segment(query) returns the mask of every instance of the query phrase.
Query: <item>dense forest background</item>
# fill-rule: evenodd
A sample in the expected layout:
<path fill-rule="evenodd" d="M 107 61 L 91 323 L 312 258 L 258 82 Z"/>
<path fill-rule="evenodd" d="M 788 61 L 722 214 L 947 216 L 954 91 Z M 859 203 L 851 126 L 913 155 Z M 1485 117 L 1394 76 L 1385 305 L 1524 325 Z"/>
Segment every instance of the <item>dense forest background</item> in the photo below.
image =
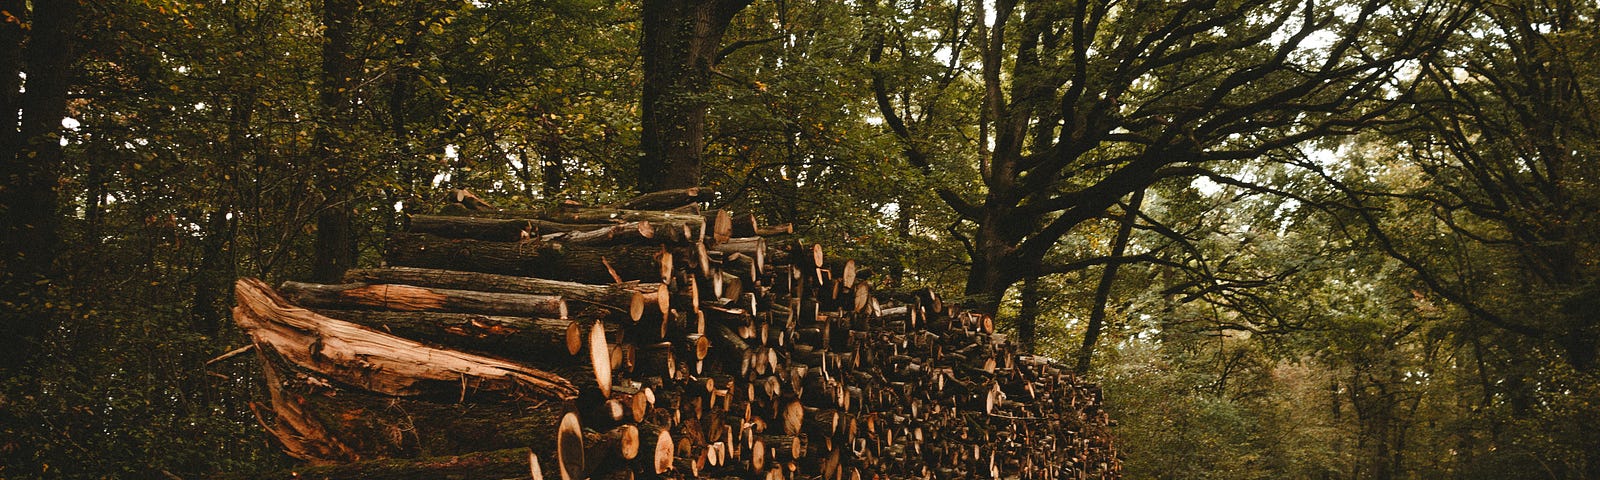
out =
<path fill-rule="evenodd" d="M 856 1 L 528 0 L 0 0 L 0 303 L 0 478 L 197 478 L 278 470 L 293 464 L 268 441 L 249 404 L 262 398 L 259 369 L 249 355 L 209 361 L 249 342 L 228 321 L 233 278 L 325 279 L 352 265 L 372 265 L 408 212 L 426 211 L 450 188 L 468 188 L 501 207 L 531 207 L 566 200 L 603 204 L 661 184 L 660 165 L 691 161 L 719 206 L 787 223 L 869 265 L 881 288 L 935 288 L 998 313 L 1009 333 L 1103 385 L 1130 478 L 1600 478 L 1600 18 L 1589 0 L 1203 0 L 860 0 Z M 719 4 L 732 14 L 708 44 L 645 42 L 651 22 L 698 4 Z M 704 125 L 660 133 L 679 120 L 644 120 L 643 95 L 676 109 L 704 110 Z M 689 78 L 651 92 L 645 77 L 682 52 Z"/>

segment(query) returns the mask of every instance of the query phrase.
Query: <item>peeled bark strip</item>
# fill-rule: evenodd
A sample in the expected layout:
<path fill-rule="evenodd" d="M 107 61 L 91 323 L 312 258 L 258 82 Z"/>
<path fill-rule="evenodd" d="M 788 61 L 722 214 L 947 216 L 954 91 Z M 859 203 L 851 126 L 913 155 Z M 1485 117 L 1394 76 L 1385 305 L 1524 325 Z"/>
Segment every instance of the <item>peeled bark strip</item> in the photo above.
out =
<path fill-rule="evenodd" d="M 458 269 L 479 272 L 537 277 L 546 279 L 598 284 L 616 283 L 605 266 L 609 265 L 624 281 L 657 282 L 669 277 L 672 266 L 669 260 L 663 260 L 660 246 L 621 245 L 606 247 L 572 246 L 546 242 L 490 242 L 466 239 L 450 239 L 424 234 L 396 234 L 391 239 L 387 258 L 392 265 L 413 267 Z"/>
<path fill-rule="evenodd" d="M 323 285 L 289 281 L 280 286 L 281 293 L 289 300 L 299 305 L 329 308 L 368 308 L 404 311 L 453 312 L 517 316 L 567 318 L 566 302 L 559 296 L 485 292 L 467 290 L 444 289 L 386 284 L 373 285 L 361 284 Z"/>
<path fill-rule="evenodd" d="M 344 443 L 319 420 L 306 411 L 304 397 L 293 391 L 285 389 L 283 376 L 279 372 L 280 367 L 272 360 L 277 357 L 258 343 L 256 350 L 262 362 L 264 375 L 268 385 L 269 401 L 275 415 L 275 423 L 268 425 L 257 404 L 252 402 L 251 406 L 258 420 L 282 445 L 287 455 L 316 464 L 343 463 L 359 460 L 359 454 Z"/>
<path fill-rule="evenodd" d="M 635 282 L 621 284 L 599 285 L 507 275 L 437 269 L 402 267 L 372 269 L 354 269 L 346 273 L 344 281 L 377 284 L 400 284 L 428 287 L 503 293 L 516 293 L 560 296 L 571 302 L 599 305 L 616 311 L 627 312 L 634 321 L 652 308 L 659 310 L 665 303 L 666 290 L 658 284 L 642 284 Z M 581 310 L 582 306 L 569 304 L 569 308 Z"/>
<path fill-rule="evenodd" d="M 430 347 L 414 341 L 379 332 L 348 322 L 332 319 L 290 304 L 258 279 L 246 278 L 236 282 L 235 322 L 249 334 L 261 350 L 270 349 L 290 363 L 347 384 L 378 393 L 397 396 L 444 395 L 457 391 L 463 396 L 485 392 L 509 396 L 530 396 L 569 400 L 577 395 L 576 388 L 564 378 L 503 360 Z"/>

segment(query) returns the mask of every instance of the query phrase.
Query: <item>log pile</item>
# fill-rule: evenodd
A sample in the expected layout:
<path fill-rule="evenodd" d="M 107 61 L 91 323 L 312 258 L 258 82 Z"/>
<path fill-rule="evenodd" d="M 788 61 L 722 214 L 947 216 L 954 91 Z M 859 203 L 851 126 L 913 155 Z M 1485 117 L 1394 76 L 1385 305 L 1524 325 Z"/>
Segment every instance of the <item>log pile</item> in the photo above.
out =
<path fill-rule="evenodd" d="M 855 480 L 874 478 L 999 478 L 1044 479 L 1119 478 L 1120 467 L 1097 386 L 1080 382 L 1048 359 L 1024 355 L 995 328 L 990 317 L 943 302 L 933 291 L 875 292 L 871 274 L 851 261 L 825 257 L 823 246 L 799 241 L 788 226 L 762 226 L 752 216 L 697 210 L 692 189 L 651 194 L 611 208 L 567 206 L 545 211 L 499 212 L 471 195 L 454 194 L 453 215 L 414 215 L 406 232 L 392 237 L 384 268 L 352 270 L 340 286 L 288 282 L 275 289 L 251 278 L 238 281 L 235 321 L 250 334 L 263 363 L 270 398 L 257 415 L 286 453 L 319 466 L 295 473 L 302 478 L 676 478 L 737 478 Z"/>

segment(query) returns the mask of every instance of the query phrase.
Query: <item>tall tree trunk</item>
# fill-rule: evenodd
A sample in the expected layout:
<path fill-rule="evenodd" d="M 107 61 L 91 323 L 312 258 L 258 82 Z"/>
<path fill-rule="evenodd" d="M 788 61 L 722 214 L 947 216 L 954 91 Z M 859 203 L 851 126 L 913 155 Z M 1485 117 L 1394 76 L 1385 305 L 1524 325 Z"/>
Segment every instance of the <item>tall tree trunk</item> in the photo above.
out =
<path fill-rule="evenodd" d="M 195 283 L 195 290 L 190 312 L 191 331 L 211 338 L 219 333 L 223 321 L 227 316 L 228 309 L 224 301 L 228 296 L 235 275 L 234 264 L 229 254 L 234 234 L 234 223 L 225 207 L 208 212 L 202 247 L 202 257 Z"/>
<path fill-rule="evenodd" d="M 46 291 L 59 249 L 58 186 L 63 157 L 60 135 L 62 118 L 67 115 L 67 95 L 75 53 L 74 43 L 80 6 L 78 0 L 35 2 L 30 16 L 21 0 L 4 0 L 0 7 L 21 21 L 32 20 L 27 31 L 14 22 L 0 22 L 0 50 L 10 50 L 0 56 L 0 76 L 10 77 L 0 83 L 5 113 L 0 116 L 5 151 L 0 151 L 0 244 L 0 301 L 14 305 L 0 305 L 6 313 L 0 328 L 0 354 L 6 367 L 19 364 L 31 355 L 31 345 L 48 327 L 49 315 L 31 315 L 20 312 Z M 18 75 L 26 72 L 25 90 L 19 94 Z"/>
<path fill-rule="evenodd" d="M 704 128 L 707 103 L 703 96 L 709 91 L 711 73 L 724 34 L 734 15 L 750 4 L 752 0 L 646 0 L 644 4 L 642 48 L 644 75 L 642 98 L 642 155 L 637 169 L 641 193 L 697 186 L 704 147 Z"/>
<path fill-rule="evenodd" d="M 322 71 L 319 98 L 324 117 L 316 132 L 314 149 L 322 164 L 318 173 L 316 189 L 323 197 L 323 203 L 316 216 L 316 235 L 314 245 L 312 278 L 317 281 L 334 282 L 355 263 L 355 244 L 351 208 L 353 186 L 349 176 L 351 150 L 346 139 L 350 135 L 354 81 L 360 63 L 351 55 L 355 15 L 359 7 L 359 0 L 324 0 L 321 18 L 324 34 L 321 56 Z"/>
<path fill-rule="evenodd" d="M 540 156 L 541 182 L 542 186 L 541 193 L 546 199 L 554 198 L 562 190 L 565 178 L 562 160 L 564 155 L 563 146 L 560 135 L 556 133 L 555 127 L 551 126 L 546 138 L 542 144 Z M 524 163 L 531 160 L 524 157 Z"/>
<path fill-rule="evenodd" d="M 1078 353 L 1075 370 L 1078 375 L 1084 375 L 1090 370 L 1092 358 L 1098 338 L 1104 327 L 1110 293 L 1114 285 L 1119 263 L 1109 263 L 1105 267 L 1096 289 L 1090 318 Z M 1144 189 L 1135 192 L 1126 207 L 1125 213 L 1113 243 L 1111 258 L 1121 258 L 1125 253 L 1138 212 L 1141 207 L 1144 194 Z"/>
<path fill-rule="evenodd" d="M 1034 275 L 1024 279 L 1020 293 L 1021 307 L 1015 323 L 1017 331 L 1018 340 L 1025 352 L 1033 352 L 1037 341 L 1037 324 L 1041 311 L 1040 303 L 1042 295 L 1038 284 L 1040 279 Z"/>

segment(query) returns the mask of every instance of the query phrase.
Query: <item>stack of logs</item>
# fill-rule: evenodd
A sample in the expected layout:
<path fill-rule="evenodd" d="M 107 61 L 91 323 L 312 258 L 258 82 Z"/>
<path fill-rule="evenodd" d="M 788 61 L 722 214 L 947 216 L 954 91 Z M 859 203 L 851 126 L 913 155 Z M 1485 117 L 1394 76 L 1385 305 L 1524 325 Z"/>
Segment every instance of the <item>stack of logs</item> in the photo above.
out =
<path fill-rule="evenodd" d="M 1038 479 L 1118 478 L 1120 469 L 1097 386 L 1079 382 L 1047 359 L 1019 354 L 986 316 L 944 303 L 930 290 L 899 294 L 874 292 L 870 275 L 852 261 L 825 257 L 823 246 L 797 241 L 789 225 L 761 226 L 752 216 L 696 209 L 696 189 L 656 193 L 607 208 L 565 206 L 545 211 L 500 212 L 463 193 L 445 210 L 458 215 L 414 215 L 406 231 L 391 237 L 384 268 L 352 270 L 338 286 L 287 282 L 275 290 L 252 278 L 238 281 L 235 321 L 249 333 L 264 364 L 271 406 L 258 406 L 258 416 L 286 453 L 319 466 L 295 472 L 301 478 L 732 478 L 855 480 L 874 478 L 1005 478 Z"/>

